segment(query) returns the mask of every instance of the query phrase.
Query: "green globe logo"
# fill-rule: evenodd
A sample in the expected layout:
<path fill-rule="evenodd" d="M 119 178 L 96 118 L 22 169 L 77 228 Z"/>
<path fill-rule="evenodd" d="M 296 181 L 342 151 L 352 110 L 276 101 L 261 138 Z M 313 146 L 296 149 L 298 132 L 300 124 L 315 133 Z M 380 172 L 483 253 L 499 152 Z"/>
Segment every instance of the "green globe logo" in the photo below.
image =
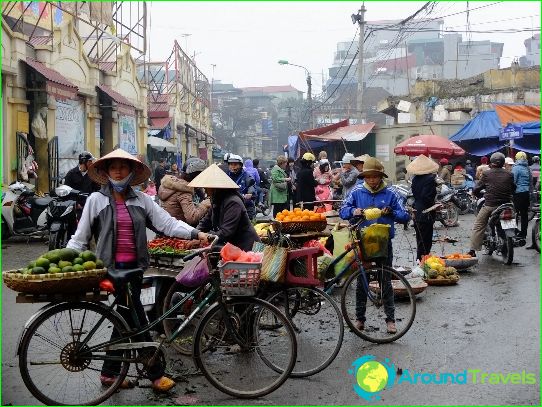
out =
<path fill-rule="evenodd" d="M 388 381 L 388 370 L 379 362 L 372 360 L 361 365 L 357 371 L 356 376 L 357 384 L 365 391 L 371 393 L 377 393 L 384 389 Z"/>

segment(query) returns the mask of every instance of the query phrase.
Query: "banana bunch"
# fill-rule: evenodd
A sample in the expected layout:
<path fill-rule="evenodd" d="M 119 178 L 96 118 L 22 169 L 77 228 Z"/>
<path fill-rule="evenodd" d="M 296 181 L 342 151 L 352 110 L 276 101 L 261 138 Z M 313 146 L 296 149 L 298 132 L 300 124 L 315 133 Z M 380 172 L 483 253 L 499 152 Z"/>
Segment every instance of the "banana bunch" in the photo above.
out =
<path fill-rule="evenodd" d="M 273 232 L 273 228 L 271 224 L 269 223 L 262 223 L 254 225 L 254 228 L 259 237 L 263 237 L 267 236 L 267 230 L 269 230 L 272 232 Z"/>
<path fill-rule="evenodd" d="M 382 212 L 381 209 L 377 208 L 368 208 L 363 211 L 364 215 L 367 220 L 372 220 L 377 219 L 382 216 Z"/>

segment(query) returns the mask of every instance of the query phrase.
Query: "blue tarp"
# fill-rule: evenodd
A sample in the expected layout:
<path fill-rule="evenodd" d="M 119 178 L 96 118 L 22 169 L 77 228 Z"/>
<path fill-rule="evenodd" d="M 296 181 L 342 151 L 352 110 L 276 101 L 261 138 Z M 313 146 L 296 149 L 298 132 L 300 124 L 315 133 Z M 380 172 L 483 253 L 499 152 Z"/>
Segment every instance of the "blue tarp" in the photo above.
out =
<path fill-rule="evenodd" d="M 493 110 L 481 112 L 456 133 L 449 138 L 452 141 L 456 142 L 470 154 L 478 156 L 483 156 L 498 150 L 508 145 L 508 142 L 499 140 L 499 135 L 502 127 L 496 112 Z M 534 154 L 540 154 L 540 122 L 531 122 L 527 123 L 513 123 L 522 126 L 524 137 L 514 141 L 514 148 L 523 151 Z"/>

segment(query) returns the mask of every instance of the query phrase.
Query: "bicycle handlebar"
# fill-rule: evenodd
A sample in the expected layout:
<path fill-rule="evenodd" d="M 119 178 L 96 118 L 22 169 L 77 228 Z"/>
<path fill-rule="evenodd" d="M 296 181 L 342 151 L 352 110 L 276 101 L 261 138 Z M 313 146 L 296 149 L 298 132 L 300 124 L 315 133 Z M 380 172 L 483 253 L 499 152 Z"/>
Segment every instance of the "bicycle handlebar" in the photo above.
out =
<path fill-rule="evenodd" d="M 197 249 L 191 254 L 184 257 L 183 260 L 184 261 L 190 260 L 195 257 L 202 253 L 204 253 L 210 251 L 213 247 L 215 243 L 220 239 L 217 235 L 208 234 L 208 240 L 210 243 L 210 245 L 203 248 Z"/>

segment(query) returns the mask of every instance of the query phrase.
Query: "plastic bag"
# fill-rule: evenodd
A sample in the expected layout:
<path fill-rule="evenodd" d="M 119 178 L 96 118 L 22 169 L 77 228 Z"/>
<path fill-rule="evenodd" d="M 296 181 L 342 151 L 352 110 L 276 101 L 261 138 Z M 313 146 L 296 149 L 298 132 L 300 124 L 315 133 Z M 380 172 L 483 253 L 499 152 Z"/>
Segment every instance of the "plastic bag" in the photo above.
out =
<path fill-rule="evenodd" d="M 180 273 L 176 277 L 176 281 L 181 284 L 187 287 L 198 287 L 206 283 L 209 279 L 210 275 L 206 259 L 203 257 L 195 257 L 188 262 Z"/>
<path fill-rule="evenodd" d="M 233 261 L 241 261 L 243 260 L 238 260 L 240 256 L 245 252 L 236 246 L 231 244 L 232 243 L 228 243 L 220 250 L 221 257 L 224 262 Z"/>
<path fill-rule="evenodd" d="M 361 248 L 361 254 L 364 260 L 370 261 L 374 260 L 387 258 L 388 254 L 388 245 L 390 233 L 390 225 L 386 224 L 381 224 L 375 223 L 360 230 L 361 238 L 360 242 Z"/>

